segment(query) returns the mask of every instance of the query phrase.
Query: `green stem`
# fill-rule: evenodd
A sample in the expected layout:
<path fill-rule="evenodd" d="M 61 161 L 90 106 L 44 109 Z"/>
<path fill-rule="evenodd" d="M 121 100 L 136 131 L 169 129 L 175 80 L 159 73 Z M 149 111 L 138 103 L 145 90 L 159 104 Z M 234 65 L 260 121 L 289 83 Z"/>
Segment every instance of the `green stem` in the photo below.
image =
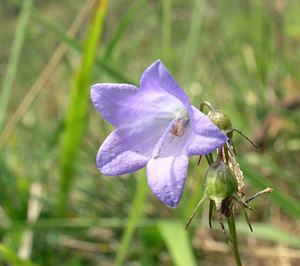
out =
<path fill-rule="evenodd" d="M 9 60 L 6 73 L 3 77 L 2 87 L 0 91 L 0 130 L 3 126 L 4 125 L 9 105 L 9 102 L 12 91 L 13 82 L 16 75 L 19 64 L 22 47 L 26 36 L 26 32 L 30 16 L 33 3 L 33 0 L 27 0 L 22 2 L 21 12 L 19 17 L 17 26 L 11 50 L 11 54 Z"/>
<path fill-rule="evenodd" d="M 76 161 L 80 148 L 86 127 L 87 117 L 90 104 L 90 91 L 89 87 L 92 79 L 92 74 L 96 60 L 103 28 L 105 18 L 107 10 L 108 0 L 99 0 L 95 8 L 95 15 L 90 23 L 81 60 L 78 71 L 75 73 L 74 78 L 73 86 L 70 93 L 70 102 L 68 110 L 66 114 L 65 125 L 62 135 L 61 142 L 60 165 L 60 177 L 59 190 L 57 200 L 57 212 L 59 216 L 63 215 L 67 206 L 72 187 L 74 181 Z"/>
<path fill-rule="evenodd" d="M 125 230 L 118 250 L 116 256 L 114 265 L 119 266 L 124 265 L 125 256 L 130 248 L 130 243 L 134 234 L 140 218 L 141 218 L 146 208 L 147 197 L 148 191 L 147 184 L 147 180 L 144 175 L 144 173 L 140 173 L 138 176 L 138 181 L 133 201 L 132 206 L 127 225 Z"/>
<path fill-rule="evenodd" d="M 210 165 L 214 162 L 212 153 L 205 155 L 208 165 Z"/>
<path fill-rule="evenodd" d="M 238 266 L 242 266 L 242 265 L 238 249 L 237 237 L 235 224 L 235 220 L 234 216 L 233 211 L 231 211 L 231 215 L 228 217 L 227 218 L 230 235 L 230 239 L 232 247 L 232 250 L 235 258 L 236 264 Z"/>
<path fill-rule="evenodd" d="M 170 61 L 172 54 L 171 55 L 172 39 L 172 0 L 163 0 L 162 3 L 162 30 L 162 57 L 167 63 L 167 65 Z"/>
<path fill-rule="evenodd" d="M 215 109 L 213 105 L 209 102 L 207 101 L 203 101 L 200 106 L 200 108 L 199 108 L 202 113 L 204 110 L 205 105 L 207 107 L 209 107 L 207 108 L 211 111 L 215 111 Z"/>
<path fill-rule="evenodd" d="M 229 161 L 229 154 L 227 145 L 222 146 L 224 147 L 224 152 L 226 164 L 228 165 Z"/>

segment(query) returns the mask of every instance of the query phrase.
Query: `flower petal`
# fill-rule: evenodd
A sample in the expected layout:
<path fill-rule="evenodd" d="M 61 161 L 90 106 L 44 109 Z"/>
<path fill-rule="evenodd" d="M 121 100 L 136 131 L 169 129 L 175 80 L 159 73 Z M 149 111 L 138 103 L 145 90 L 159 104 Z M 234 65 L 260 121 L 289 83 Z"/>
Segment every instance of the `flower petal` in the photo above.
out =
<path fill-rule="evenodd" d="M 131 109 L 132 100 L 137 93 L 139 89 L 132 85 L 124 84 L 100 83 L 92 86 L 91 89 L 91 99 L 97 111 L 108 121 L 115 126 L 118 126 L 123 123 L 124 117 L 133 117 L 135 110 Z"/>
<path fill-rule="evenodd" d="M 142 76 L 140 81 L 140 85 L 142 90 L 153 91 L 157 91 L 161 92 L 164 91 L 172 95 L 181 101 L 186 108 L 190 105 L 188 97 L 172 76 L 165 67 L 160 60 L 158 60 L 155 62 L 145 70 Z"/>
<path fill-rule="evenodd" d="M 147 165 L 147 172 L 148 184 L 152 191 L 158 198 L 162 202 L 174 208 L 177 206 L 182 194 L 185 183 L 187 173 L 188 163 L 188 157 L 185 155 L 181 155 L 176 157 L 168 157 L 153 159 L 150 160 Z"/>
<path fill-rule="evenodd" d="M 159 120 L 155 121 L 151 120 L 139 120 L 139 121 L 129 126 L 117 129 L 110 134 L 101 146 L 98 152 L 97 159 L 97 166 L 102 173 L 106 175 L 120 175 L 133 172 L 145 166 L 152 155 L 153 149 L 164 129 L 167 126 L 165 120 Z"/>
<path fill-rule="evenodd" d="M 157 91 L 150 93 L 143 91 L 132 85 L 126 84 L 99 83 L 92 86 L 91 89 L 91 99 L 97 111 L 108 121 L 113 125 L 117 127 L 125 126 L 140 119 L 145 119 L 153 117 L 168 119 L 172 118 L 174 110 L 183 108 L 182 103 L 175 97 L 163 91 L 159 93 Z"/>
<path fill-rule="evenodd" d="M 190 119 L 191 119 L 192 132 L 188 146 L 188 155 L 202 155 L 210 153 L 222 145 L 227 141 L 227 137 L 210 119 L 197 109 L 192 106 L 189 110 Z"/>

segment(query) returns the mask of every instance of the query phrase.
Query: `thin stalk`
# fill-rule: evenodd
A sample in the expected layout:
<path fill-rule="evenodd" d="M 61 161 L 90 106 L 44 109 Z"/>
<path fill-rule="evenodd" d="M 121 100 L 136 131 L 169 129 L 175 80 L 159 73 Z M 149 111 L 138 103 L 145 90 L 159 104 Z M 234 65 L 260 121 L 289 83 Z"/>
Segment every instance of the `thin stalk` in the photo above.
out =
<path fill-rule="evenodd" d="M 10 96 L 11 95 L 13 82 L 16 75 L 19 64 L 19 61 L 23 44 L 25 39 L 28 23 L 30 16 L 31 9 L 33 4 L 33 0 L 27 0 L 23 1 L 20 15 L 18 19 L 18 22 L 13 42 L 12 46 L 11 53 L 8 64 L 6 73 L 3 79 L 2 87 L 0 91 L 0 128 L 1 130 L 5 122 L 6 117 L 9 104 Z"/>
<path fill-rule="evenodd" d="M 142 8 L 146 2 L 145 0 L 136 0 L 128 9 L 124 16 L 120 18 L 118 25 L 113 34 L 111 38 L 108 42 L 106 46 L 106 49 L 102 58 L 103 62 L 107 62 L 112 54 L 119 41 L 121 40 L 129 26 L 141 11 Z"/>
<path fill-rule="evenodd" d="M 227 145 L 224 145 L 223 149 L 224 147 L 224 151 L 225 159 L 227 166 L 229 162 L 229 154 Z"/>
<path fill-rule="evenodd" d="M 212 153 L 205 155 L 208 165 L 210 165 L 214 162 Z"/>
<path fill-rule="evenodd" d="M 163 0 L 162 3 L 162 52 L 162 58 L 168 63 L 169 63 L 172 56 L 171 51 L 172 30 L 172 0 Z"/>
<path fill-rule="evenodd" d="M 95 64 L 104 22 L 106 14 L 108 2 L 107 0 L 99 0 L 95 8 L 95 14 L 92 21 L 90 23 L 79 68 L 74 77 L 73 86 L 71 91 L 69 108 L 65 120 L 65 126 L 62 135 L 61 142 L 62 144 L 60 156 L 60 174 L 59 193 L 57 199 L 57 212 L 60 216 L 65 212 L 74 179 L 75 165 L 84 133 L 86 128 L 85 124 L 88 111 L 90 105 L 90 101 L 89 97 L 90 91 L 89 87 L 91 83 L 92 71 Z"/>
<path fill-rule="evenodd" d="M 222 146 L 218 148 L 218 160 L 224 161 L 223 160 L 223 146 Z"/>
<path fill-rule="evenodd" d="M 138 179 L 135 195 L 133 201 L 131 210 L 127 224 L 125 228 L 126 228 L 122 237 L 122 239 L 116 255 L 114 265 L 119 266 L 124 265 L 125 256 L 130 248 L 130 244 L 135 231 L 138 225 L 140 219 L 144 214 L 146 207 L 146 201 L 148 193 L 147 184 L 147 180 L 143 174 L 139 174 Z"/>
<path fill-rule="evenodd" d="M 235 261 L 237 266 L 242 266 L 242 265 L 238 249 L 237 237 L 235 224 L 235 220 L 234 215 L 232 210 L 231 213 L 229 217 L 227 217 L 228 225 L 230 234 L 230 238 L 232 249 L 234 255 Z"/>
<path fill-rule="evenodd" d="M 185 227 L 185 229 L 186 231 L 188 227 L 192 221 L 197 211 L 197 210 L 200 206 L 207 198 L 207 196 L 205 192 L 204 191 L 204 195 L 203 196 L 197 204 L 193 211 L 193 212 L 190 218 Z"/>
<path fill-rule="evenodd" d="M 200 106 L 200 108 L 199 108 L 202 113 L 204 110 L 205 105 L 207 107 L 209 107 L 207 108 L 211 111 L 215 111 L 215 109 L 213 105 L 209 102 L 207 101 L 203 101 Z"/>
<path fill-rule="evenodd" d="M 254 142 L 239 130 L 237 129 L 232 129 L 232 131 L 234 131 L 241 135 L 243 137 L 256 148 L 259 149 L 260 147 Z"/>
<path fill-rule="evenodd" d="M 197 50 L 201 34 L 200 35 L 202 20 L 203 20 L 205 1 L 203 0 L 194 0 L 193 6 L 193 10 L 191 19 L 190 23 L 190 27 L 188 35 L 186 39 L 186 43 L 185 50 L 183 54 L 182 62 L 181 77 L 180 79 L 184 85 L 189 83 L 192 76 L 193 71 L 193 67 L 195 64 L 195 59 L 197 54 Z"/>

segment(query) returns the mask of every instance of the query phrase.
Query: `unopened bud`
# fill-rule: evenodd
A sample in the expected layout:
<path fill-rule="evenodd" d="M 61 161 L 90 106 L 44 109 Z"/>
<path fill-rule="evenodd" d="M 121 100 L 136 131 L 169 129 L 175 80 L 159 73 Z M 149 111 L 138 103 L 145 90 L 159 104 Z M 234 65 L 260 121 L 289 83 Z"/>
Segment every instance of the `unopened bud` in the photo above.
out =
<path fill-rule="evenodd" d="M 229 132 L 229 136 L 228 136 L 231 140 L 232 134 L 231 129 L 232 131 L 232 126 L 230 118 L 225 114 L 221 112 L 217 111 L 210 111 L 207 116 L 208 116 L 213 123 L 221 130 L 225 132 Z"/>
<path fill-rule="evenodd" d="M 205 188 L 207 197 L 215 203 L 217 210 L 221 208 L 222 201 L 237 192 L 238 186 L 236 178 L 226 164 L 222 160 L 218 160 L 210 165 L 207 170 L 205 176 Z"/>

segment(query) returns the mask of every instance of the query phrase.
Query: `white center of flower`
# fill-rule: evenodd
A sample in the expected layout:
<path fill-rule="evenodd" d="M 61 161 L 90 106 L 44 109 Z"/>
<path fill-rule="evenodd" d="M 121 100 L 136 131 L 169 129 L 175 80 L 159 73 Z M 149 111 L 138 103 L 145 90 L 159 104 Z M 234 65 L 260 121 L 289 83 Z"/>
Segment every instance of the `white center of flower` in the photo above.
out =
<path fill-rule="evenodd" d="M 182 109 L 177 109 L 174 113 L 174 119 L 181 119 L 186 120 L 187 123 L 189 119 L 189 116 L 187 110 L 184 108 L 180 108 Z"/>
<path fill-rule="evenodd" d="M 184 134 L 184 129 L 185 125 L 189 122 L 189 118 L 188 113 L 185 109 L 179 109 L 181 110 L 177 110 L 174 114 L 174 117 L 173 124 L 170 130 L 170 133 L 175 136 L 180 137 L 182 137 Z"/>
<path fill-rule="evenodd" d="M 161 153 L 163 148 L 166 148 L 166 145 L 170 144 L 175 138 L 176 137 L 182 137 L 185 133 L 185 128 L 189 121 L 189 117 L 188 113 L 185 109 L 175 110 L 174 115 L 172 121 L 171 121 L 161 137 L 157 143 L 153 151 L 152 158 L 154 158 L 155 159 L 159 157 Z"/>

